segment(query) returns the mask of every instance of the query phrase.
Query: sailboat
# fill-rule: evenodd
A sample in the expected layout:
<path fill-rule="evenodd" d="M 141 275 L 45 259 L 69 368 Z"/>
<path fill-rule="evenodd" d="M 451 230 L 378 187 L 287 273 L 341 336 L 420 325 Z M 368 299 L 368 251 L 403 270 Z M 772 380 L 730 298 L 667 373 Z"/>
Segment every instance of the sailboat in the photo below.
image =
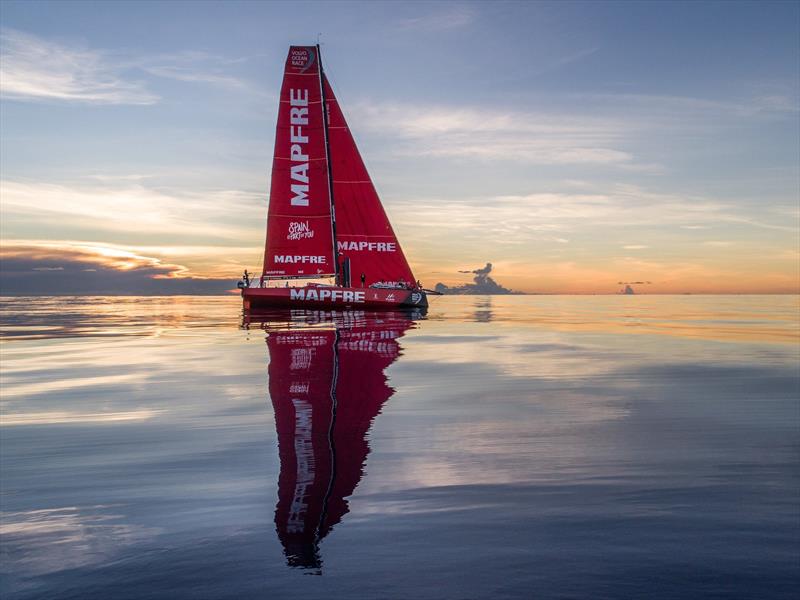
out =
<path fill-rule="evenodd" d="M 313 46 L 291 46 L 286 61 L 280 97 L 272 172 L 263 270 L 259 278 L 250 278 L 247 273 L 239 283 L 245 310 L 278 307 L 303 308 L 372 309 L 423 308 L 427 306 L 426 292 L 416 280 L 383 208 L 322 65 L 319 45 Z M 334 284 L 318 282 L 332 277 Z"/>

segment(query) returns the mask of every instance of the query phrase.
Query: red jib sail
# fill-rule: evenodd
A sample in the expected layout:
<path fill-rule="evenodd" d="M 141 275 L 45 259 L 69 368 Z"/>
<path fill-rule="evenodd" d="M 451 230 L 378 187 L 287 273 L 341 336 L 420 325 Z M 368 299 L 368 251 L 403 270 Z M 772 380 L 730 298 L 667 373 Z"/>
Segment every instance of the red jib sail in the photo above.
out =
<path fill-rule="evenodd" d="M 286 63 L 279 107 L 272 174 L 263 275 L 270 277 L 320 277 L 333 275 L 336 271 L 333 243 L 330 190 L 321 94 L 320 64 L 317 47 L 291 46 Z"/>
<path fill-rule="evenodd" d="M 323 72 L 323 81 L 328 112 L 328 136 L 336 218 L 336 231 L 337 247 L 340 263 L 346 258 L 350 259 L 353 285 L 358 286 L 363 273 L 367 286 L 379 281 L 413 283 L 415 279 L 391 226 L 331 87 Z"/>

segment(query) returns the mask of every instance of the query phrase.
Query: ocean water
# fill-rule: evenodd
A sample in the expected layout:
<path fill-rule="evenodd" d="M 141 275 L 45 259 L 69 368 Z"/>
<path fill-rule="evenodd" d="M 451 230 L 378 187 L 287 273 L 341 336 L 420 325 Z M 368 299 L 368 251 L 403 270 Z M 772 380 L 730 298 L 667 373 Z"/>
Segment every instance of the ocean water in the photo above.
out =
<path fill-rule="evenodd" d="M 38 598 L 301 598 L 460 599 L 487 598 L 795 598 L 800 579 L 800 306 L 793 296 L 437 297 L 426 315 L 303 312 L 270 314 L 244 322 L 237 297 L 95 298 L 6 298 L 2 306 L 2 417 L 0 427 L 0 595 L 4 600 Z"/>

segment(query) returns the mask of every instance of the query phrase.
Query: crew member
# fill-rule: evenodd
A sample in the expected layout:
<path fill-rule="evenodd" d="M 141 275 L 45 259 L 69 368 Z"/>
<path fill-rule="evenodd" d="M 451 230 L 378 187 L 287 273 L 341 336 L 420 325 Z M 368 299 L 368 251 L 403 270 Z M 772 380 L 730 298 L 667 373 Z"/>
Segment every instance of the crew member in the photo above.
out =
<path fill-rule="evenodd" d="M 365 283 L 366 277 L 364 272 L 362 272 L 360 277 L 361 281 L 361 287 L 363 288 L 365 287 Z"/>

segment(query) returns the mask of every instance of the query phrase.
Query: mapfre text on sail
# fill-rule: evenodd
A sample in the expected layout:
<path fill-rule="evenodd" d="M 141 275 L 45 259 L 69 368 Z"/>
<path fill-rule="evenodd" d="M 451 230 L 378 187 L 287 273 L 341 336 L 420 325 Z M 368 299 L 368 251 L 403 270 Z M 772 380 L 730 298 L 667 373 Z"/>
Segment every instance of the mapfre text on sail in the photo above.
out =
<path fill-rule="evenodd" d="M 309 159 L 305 145 L 309 142 L 308 136 L 303 134 L 302 126 L 308 126 L 308 101 L 309 95 L 307 89 L 300 90 L 290 89 L 290 159 L 292 163 L 299 163 L 291 165 L 291 187 L 292 197 L 290 202 L 292 206 L 309 206 L 309 179 L 308 175 Z"/>

